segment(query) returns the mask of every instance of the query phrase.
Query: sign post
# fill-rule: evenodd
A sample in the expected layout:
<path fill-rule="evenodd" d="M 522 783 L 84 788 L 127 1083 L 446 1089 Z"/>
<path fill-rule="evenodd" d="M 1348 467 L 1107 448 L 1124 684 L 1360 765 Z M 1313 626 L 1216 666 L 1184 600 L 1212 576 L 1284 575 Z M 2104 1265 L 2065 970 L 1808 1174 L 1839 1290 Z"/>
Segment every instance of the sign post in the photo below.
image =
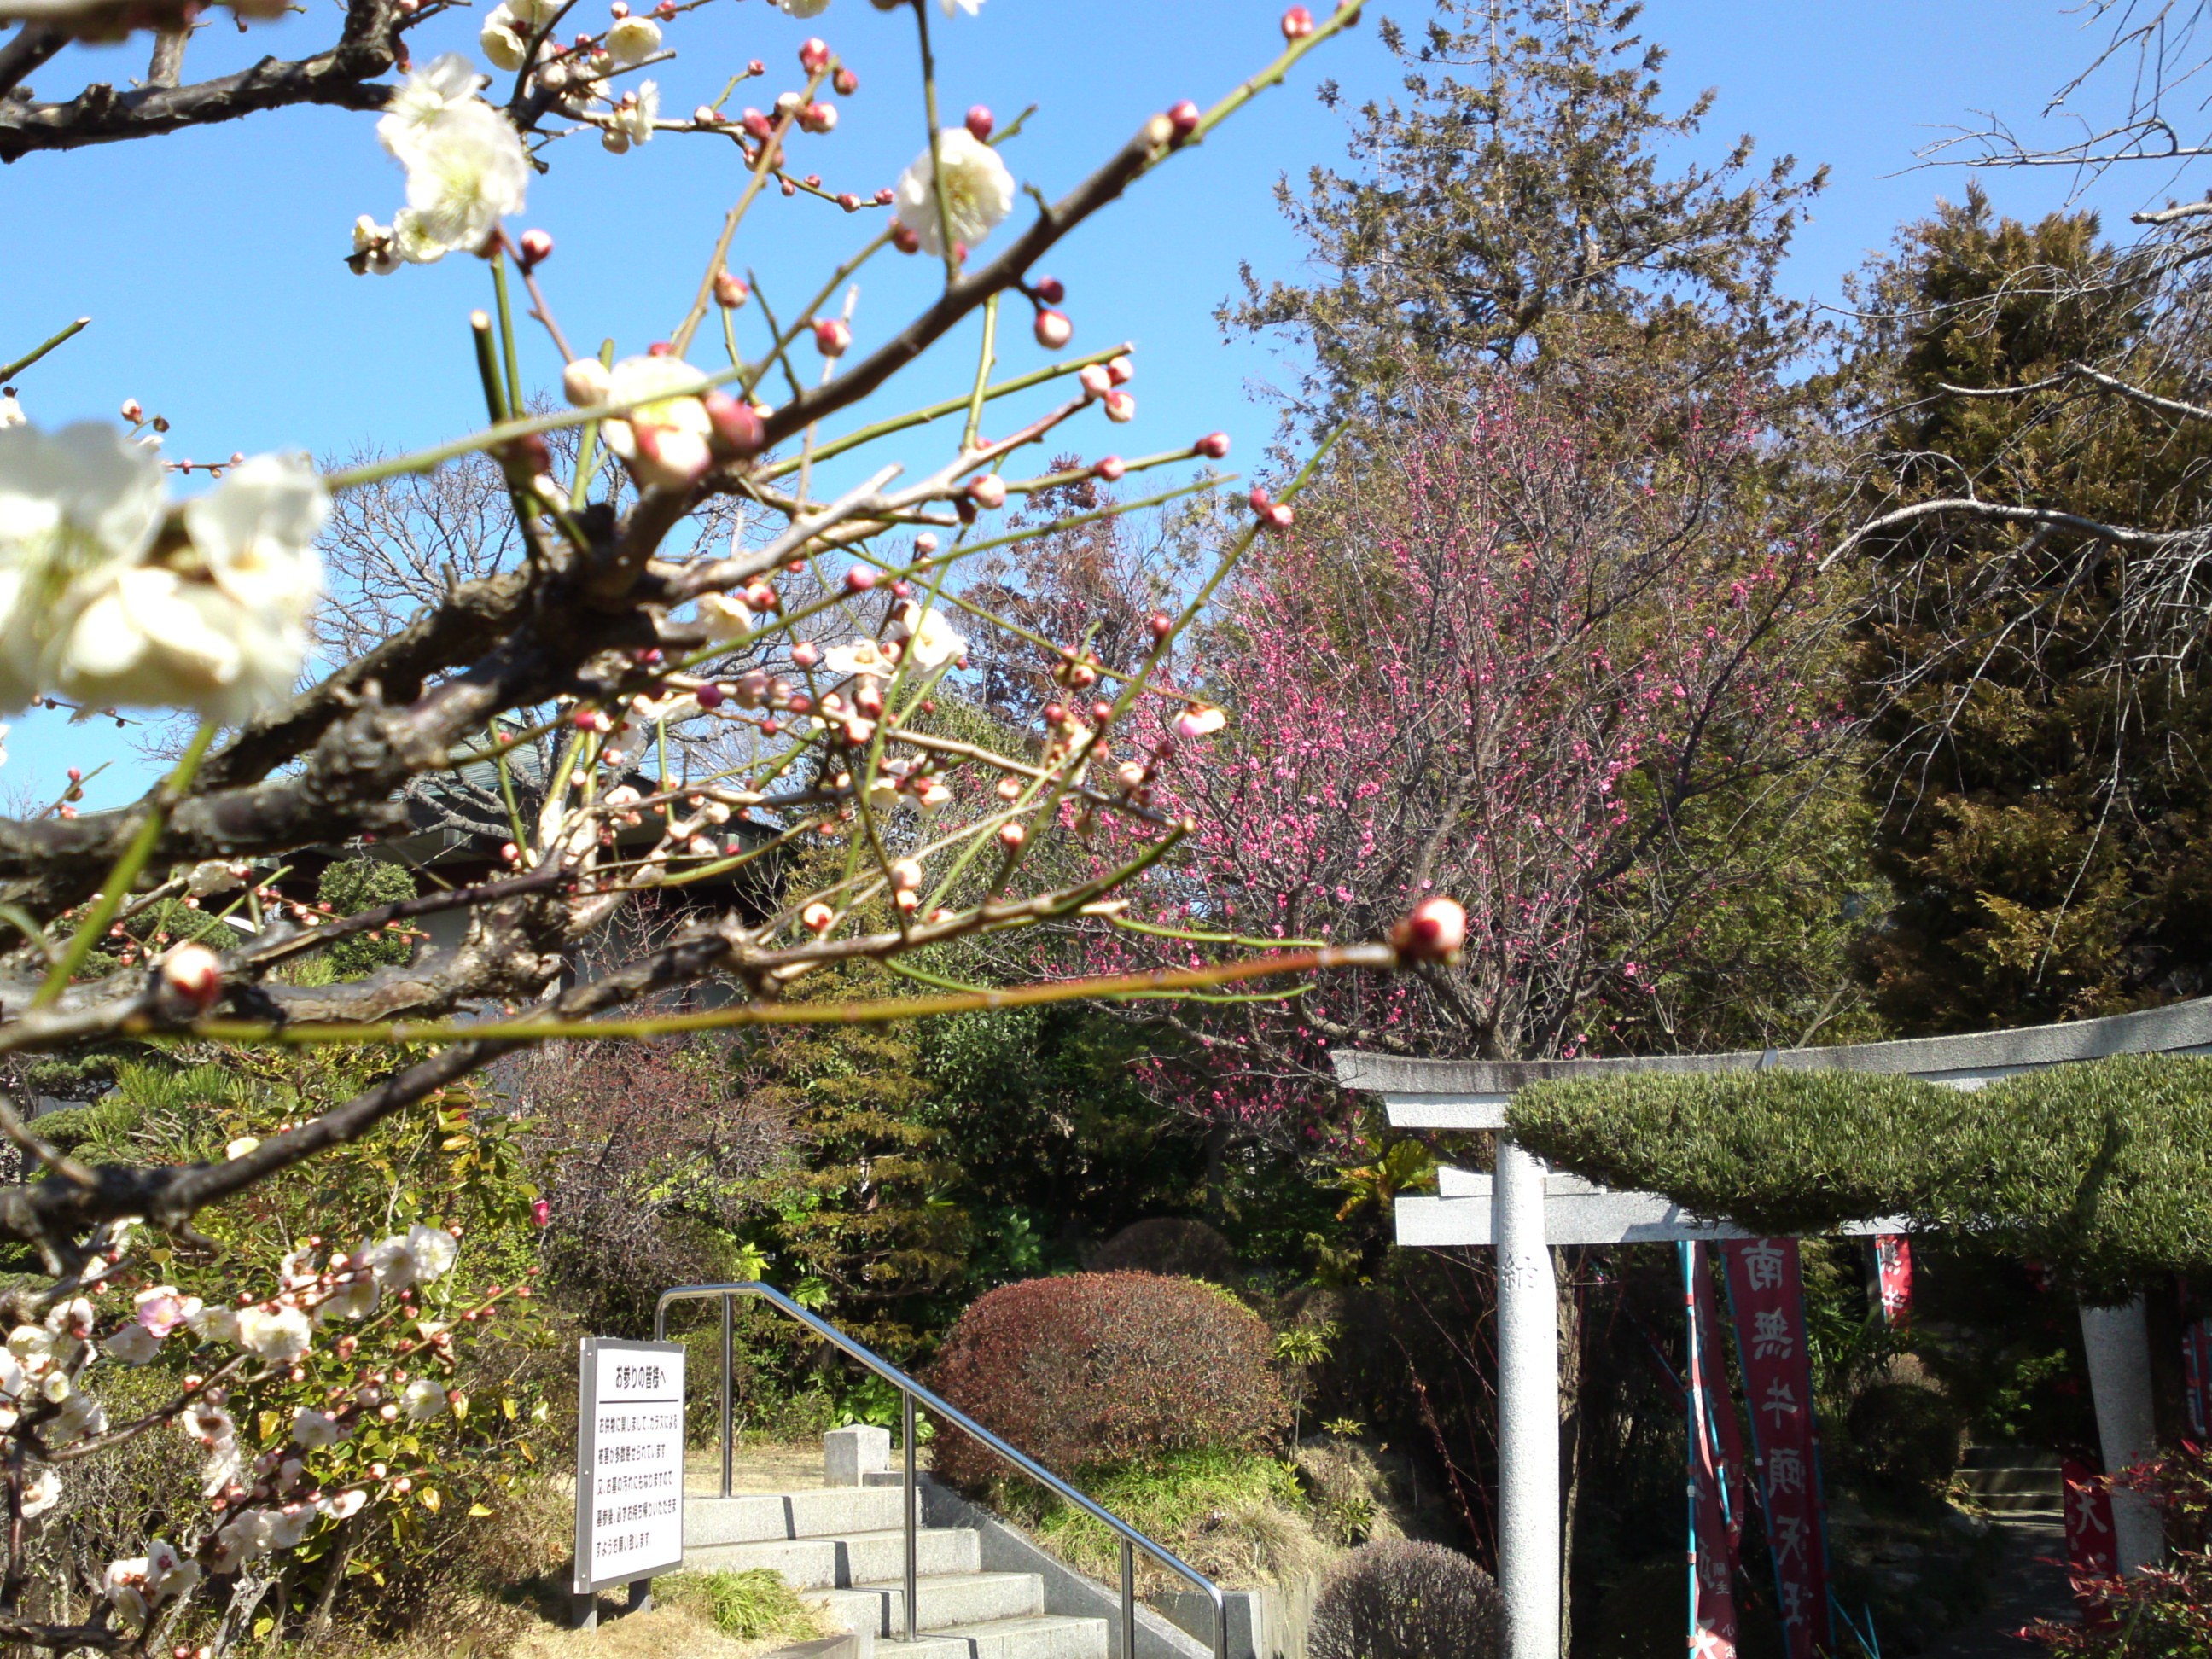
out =
<path fill-rule="evenodd" d="M 632 1608 L 649 1607 L 651 1577 L 680 1569 L 683 1559 L 684 1350 L 680 1344 L 587 1337 L 580 1345 L 575 1550 L 572 1589 L 573 1621 L 583 1629 L 596 1626 L 596 1593 L 616 1584 L 633 1583 Z"/>

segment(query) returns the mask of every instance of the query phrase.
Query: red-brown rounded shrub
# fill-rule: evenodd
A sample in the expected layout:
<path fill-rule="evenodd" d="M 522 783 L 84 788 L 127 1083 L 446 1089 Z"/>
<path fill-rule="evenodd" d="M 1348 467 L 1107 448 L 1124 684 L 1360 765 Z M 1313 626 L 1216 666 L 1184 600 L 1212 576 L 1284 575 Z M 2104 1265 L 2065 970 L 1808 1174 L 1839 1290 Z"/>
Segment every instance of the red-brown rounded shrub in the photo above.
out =
<path fill-rule="evenodd" d="M 1271 1342 L 1266 1324 L 1228 1294 L 1201 1281 L 1137 1273 L 1108 1273 L 1035 1279 L 1002 1286 L 977 1299 L 950 1332 L 927 1379 L 934 1390 L 1000 1437 L 1065 1478 L 1092 1467 L 1123 1465 L 1168 1452 L 1212 1448 L 1247 1450 L 1261 1446 L 1290 1419 L 1270 1361 Z M 973 1490 L 1010 1467 L 980 1443 L 940 1423 L 932 1455 L 937 1474 Z"/>

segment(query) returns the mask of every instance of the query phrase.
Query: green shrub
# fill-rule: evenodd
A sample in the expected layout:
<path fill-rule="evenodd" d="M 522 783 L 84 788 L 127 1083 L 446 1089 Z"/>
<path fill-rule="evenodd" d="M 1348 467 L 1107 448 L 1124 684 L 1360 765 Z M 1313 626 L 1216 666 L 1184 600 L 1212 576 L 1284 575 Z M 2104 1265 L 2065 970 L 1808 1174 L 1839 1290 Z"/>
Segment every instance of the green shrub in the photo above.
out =
<path fill-rule="evenodd" d="M 363 856 L 332 863 L 324 869 L 318 885 L 318 900 L 339 916 L 349 916 L 416 896 L 417 887 L 414 877 L 399 865 Z M 404 963 L 413 956 L 414 940 L 389 927 L 342 938 L 326 949 L 325 957 L 336 980 L 361 978 L 381 966 Z"/>
<path fill-rule="evenodd" d="M 1309 1659 L 1502 1659 L 1506 1643 L 1504 1600 L 1492 1579 L 1471 1560 L 1437 1545 L 1395 1540 L 1367 1544 L 1347 1557 L 1316 1602 L 1307 1650 Z"/>
<path fill-rule="evenodd" d="M 781 1576 L 772 1569 L 757 1568 L 738 1571 L 688 1571 L 661 1577 L 654 1581 L 654 1595 L 665 1604 L 695 1613 L 726 1636 L 743 1641 L 774 1638 L 788 1642 L 805 1641 L 824 1632 L 820 1617 Z"/>
<path fill-rule="evenodd" d="M 1242 1279 L 1233 1248 L 1222 1234 L 1204 1222 L 1188 1218 L 1154 1218 L 1132 1224 L 1105 1242 L 1087 1263 L 1093 1272 L 1140 1272 L 1200 1279 L 1232 1286 Z"/>
<path fill-rule="evenodd" d="M 1876 1486 L 1903 1495 L 1923 1496 L 1942 1490 L 1958 1467 L 1966 1443 L 1966 1421 L 1958 1408 L 1938 1390 L 1911 1382 L 1887 1382 L 1868 1389 L 1852 1403 L 1846 1422 L 1856 1464 Z"/>
<path fill-rule="evenodd" d="M 1285 1426 L 1289 1411 L 1270 1364 L 1271 1338 L 1264 1323 L 1231 1296 L 1200 1281 L 1136 1273 L 1093 1273 L 1023 1281 L 992 1291 L 971 1305 L 948 1334 L 929 1375 L 933 1388 L 1000 1437 L 1061 1475 L 1127 1465 L 1170 1453 L 1210 1449 L 1251 1451 Z M 933 1467 L 957 1486 L 980 1487 L 1005 1468 L 995 1453 L 940 1424 Z"/>
<path fill-rule="evenodd" d="M 2166 1274 L 2212 1275 L 2212 1214 L 2199 1196 L 2212 1185 L 2212 1059 L 2136 1054 L 2046 1067 L 1966 1094 L 1907 1078 L 1831 1071 L 1696 1075 L 1654 1073 L 1536 1085 L 1516 1096 L 1510 1115 L 1513 1135 L 1542 1156 L 1618 1187 L 1660 1191 L 1692 1210 L 1768 1234 L 1814 1232 L 1845 1220 L 1899 1214 L 1914 1231 L 2051 1265 L 2067 1289 L 2092 1302 L 2115 1302 Z"/>

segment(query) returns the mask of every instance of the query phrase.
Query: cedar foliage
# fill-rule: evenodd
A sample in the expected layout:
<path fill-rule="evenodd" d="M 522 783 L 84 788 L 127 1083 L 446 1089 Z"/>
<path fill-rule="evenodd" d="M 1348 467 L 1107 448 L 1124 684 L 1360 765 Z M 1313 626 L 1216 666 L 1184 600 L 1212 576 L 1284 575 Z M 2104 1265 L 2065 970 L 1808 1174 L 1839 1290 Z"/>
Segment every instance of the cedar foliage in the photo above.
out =
<path fill-rule="evenodd" d="M 1832 1071 L 1642 1075 L 1536 1084 L 1516 1095 L 1510 1115 L 1514 1137 L 1546 1158 L 1620 1188 L 1661 1191 L 1693 1212 L 1773 1236 L 1816 1232 L 1849 1220 L 1899 1215 L 1908 1227 L 1984 1251 L 2045 1262 L 2069 1288 L 2092 1302 L 2115 1302 L 2172 1273 L 2212 1273 L 2212 1215 L 2200 1197 L 2212 1184 L 2212 1059 L 2136 1055 L 2050 1066 L 1966 1093 L 1910 1078 Z"/>
<path fill-rule="evenodd" d="M 1254 1450 L 1289 1424 L 1290 1413 L 1271 1364 L 1268 1328 L 1232 1296 L 1201 1281 L 1121 1272 L 1025 1280 L 992 1291 L 971 1305 L 946 1337 L 927 1380 L 950 1403 L 1062 1477 L 1185 1450 Z M 978 1488 L 1006 1471 L 995 1453 L 941 1424 L 933 1453 L 935 1472 L 958 1486 Z"/>
<path fill-rule="evenodd" d="M 1802 342 L 1806 313 L 1773 294 L 1774 279 L 1804 202 L 1824 187 L 1826 168 L 1802 179 L 1788 155 L 1759 170 L 1746 136 L 1717 164 L 1665 171 L 1665 149 L 1698 132 L 1716 99 L 1709 90 L 1674 116 L 1661 107 L 1662 50 L 1633 32 L 1641 8 L 1612 0 L 1438 0 L 1432 20 L 1411 36 L 1389 18 L 1378 23 L 1385 46 L 1405 66 L 1405 97 L 1362 107 L 1350 146 L 1354 173 L 1314 168 L 1303 199 L 1285 178 L 1277 198 L 1325 277 L 1307 288 L 1244 276 L 1245 300 L 1223 310 L 1224 323 L 1292 334 L 1314 352 L 1316 390 L 1339 410 L 1386 411 L 1401 376 L 1487 363 L 1555 363 L 1591 395 L 1623 368 L 1639 374 L 1654 357 L 1676 356 L 1695 379 L 1765 369 Z M 1339 98 L 1332 82 L 1320 94 L 1333 106 Z"/>
<path fill-rule="evenodd" d="M 1864 549 L 1870 609 L 1862 630 L 1857 698 L 1881 760 L 1867 778 L 1874 860 L 1897 894 L 1887 926 L 1867 942 L 1861 969 L 1893 1027 L 1905 1034 L 1991 1028 L 2103 1015 L 2205 993 L 2212 981 L 2212 707 L 2197 646 L 2159 649 L 2140 634 L 2144 556 L 2081 535 L 1939 515 L 1889 531 Z M 2034 386 L 2079 362 L 2105 362 L 2161 393 L 2188 395 L 2156 362 L 2155 321 L 2142 286 L 2117 280 L 2094 214 L 2053 214 L 2033 226 L 1994 216 L 1978 189 L 1905 231 L 1897 254 L 1872 270 L 1860 300 L 1874 313 L 1857 356 L 1863 404 L 1884 407 L 1865 475 L 1884 507 L 1966 494 L 2125 524 L 2179 528 L 2202 520 L 2205 491 L 2200 448 L 2159 411 L 2116 399 L 2085 400 L 2078 383 L 2014 398 L 1965 398 L 1944 391 Z"/>

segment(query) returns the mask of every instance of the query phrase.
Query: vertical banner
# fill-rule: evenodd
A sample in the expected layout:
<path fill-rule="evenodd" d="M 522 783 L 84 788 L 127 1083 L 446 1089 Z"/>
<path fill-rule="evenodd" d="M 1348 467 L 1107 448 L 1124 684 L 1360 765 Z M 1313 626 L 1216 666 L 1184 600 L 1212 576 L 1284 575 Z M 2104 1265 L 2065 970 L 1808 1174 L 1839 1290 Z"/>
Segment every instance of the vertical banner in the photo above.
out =
<path fill-rule="evenodd" d="M 1728 1240 L 1720 1243 L 1753 1444 L 1789 1659 L 1808 1659 L 1832 1645 L 1824 1510 L 1797 1242 L 1794 1239 Z"/>
<path fill-rule="evenodd" d="M 1874 1242 L 1877 1267 L 1879 1303 L 1883 1323 L 1893 1328 L 1903 1330 L 1909 1323 L 1912 1282 L 1912 1266 L 1908 1237 L 1900 1234 L 1877 1235 Z"/>
<path fill-rule="evenodd" d="M 1714 1321 L 1705 1243 L 1683 1241 L 1677 1245 L 1685 1291 L 1689 1482 L 1689 1650 L 1692 1659 L 1735 1659 L 1738 1623 L 1732 1577 L 1735 1550 L 1728 1509 L 1724 1454 L 1718 1442 L 1715 1395 L 1734 1418 L 1723 1379 L 1717 1391 L 1713 1383 L 1720 1362 L 1717 1350 L 1708 1346 Z"/>
<path fill-rule="evenodd" d="M 1741 1565 L 1741 1538 L 1753 1508 L 1750 1484 L 1751 1462 L 1746 1451 L 1742 1427 L 1727 1379 L 1710 1247 L 1698 1244 L 1699 1260 L 1692 1291 L 1692 1313 L 1701 1353 L 1706 1363 L 1708 1414 L 1722 1465 L 1722 1493 L 1725 1508 L 1731 1564 Z"/>
<path fill-rule="evenodd" d="M 2083 1464 L 2069 1459 L 2061 1462 L 2064 1494 L 2064 1522 L 2069 1577 L 2075 1581 L 2114 1577 L 2118 1571 L 2118 1557 L 2109 1492 L 2097 1484 L 2097 1473 Z M 2099 1613 L 2078 1590 L 2076 1594 L 2086 1620 Z M 2108 1616 L 2099 1623 L 2110 1623 Z"/>
<path fill-rule="evenodd" d="M 2212 1320 L 2203 1316 L 2190 1316 L 2191 1310 L 2185 1308 L 2183 1341 L 2186 1402 L 2192 1432 L 2201 1443 L 2212 1435 Z"/>

